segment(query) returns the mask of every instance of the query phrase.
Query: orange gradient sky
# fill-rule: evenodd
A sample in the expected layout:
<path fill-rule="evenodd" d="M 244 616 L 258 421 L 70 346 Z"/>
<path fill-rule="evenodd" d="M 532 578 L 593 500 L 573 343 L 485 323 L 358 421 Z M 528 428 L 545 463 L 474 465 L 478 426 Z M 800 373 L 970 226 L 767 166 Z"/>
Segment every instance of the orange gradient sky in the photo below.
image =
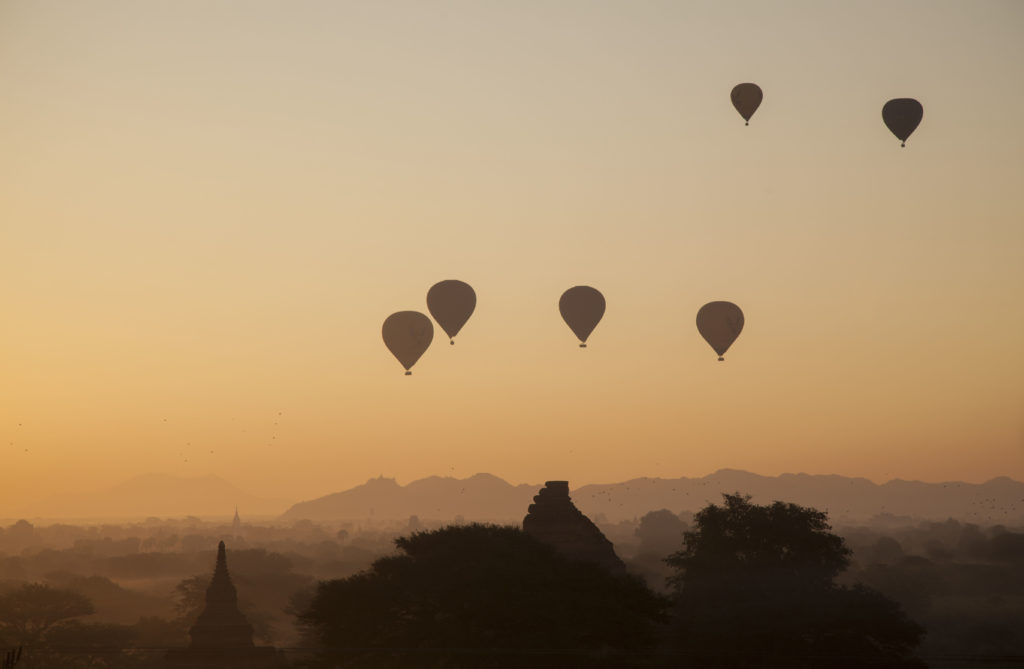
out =
<path fill-rule="evenodd" d="M 776 2 L 439 1 L 149 2 L 3 0 L 0 17 L 0 508 L 60 491 L 95 490 L 140 473 L 217 474 L 261 496 L 297 500 L 340 490 L 382 473 L 404 482 L 427 475 L 490 472 L 516 483 L 568 478 L 573 485 L 643 476 L 700 476 L 720 468 L 937 480 L 1024 475 L 1024 4 L 1010 1 Z M 408 378 L 380 341 L 381 322 L 394 310 L 424 310 L 427 288 L 452 277 L 475 287 L 479 306 L 452 348 L 440 334 Z M 721 364 L 695 330 L 695 312 L 711 299 L 735 301 L 746 313 L 746 329 Z M 609 306 L 587 349 L 581 350 L 556 309 L 561 291 L 582 283 L 602 290 Z M 904 150 L 881 122 L 881 106 L 895 96 L 920 99 L 925 118 Z M 729 90 L 744 80 L 760 83 L 766 98 L 747 128 L 729 103 Z"/>

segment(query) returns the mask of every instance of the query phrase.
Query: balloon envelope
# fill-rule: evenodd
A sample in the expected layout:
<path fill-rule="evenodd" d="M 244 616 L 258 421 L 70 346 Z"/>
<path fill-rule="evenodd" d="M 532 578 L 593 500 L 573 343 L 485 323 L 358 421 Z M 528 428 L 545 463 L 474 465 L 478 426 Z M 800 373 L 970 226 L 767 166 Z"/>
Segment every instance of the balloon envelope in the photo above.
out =
<path fill-rule="evenodd" d="M 744 315 L 738 306 L 730 302 L 724 301 L 715 301 L 704 305 L 697 313 L 696 323 L 699 333 L 711 346 L 719 356 L 719 360 L 723 360 L 723 356 L 742 331 L 744 324 Z"/>
<path fill-rule="evenodd" d="M 445 280 L 436 284 L 429 289 L 427 296 L 427 304 L 430 313 L 451 339 L 460 331 L 474 311 L 476 304 L 476 295 L 472 287 L 464 282 L 456 280 Z"/>
<path fill-rule="evenodd" d="M 406 370 L 407 375 L 411 374 L 410 368 L 414 365 L 430 345 L 433 335 L 433 326 L 429 318 L 420 312 L 410 311 L 401 311 L 390 315 L 384 322 L 382 329 L 382 336 L 387 347 L 403 366 Z"/>
<path fill-rule="evenodd" d="M 576 286 L 564 292 L 559 301 L 559 310 L 566 323 L 581 342 L 580 346 L 585 348 L 587 339 L 600 321 L 605 311 L 606 304 L 603 295 L 595 289 L 589 286 Z"/>
<path fill-rule="evenodd" d="M 751 83 L 742 83 L 735 86 L 731 92 L 731 99 L 734 106 L 741 116 L 748 122 L 763 100 L 763 93 L 761 89 L 758 85 Z"/>
<path fill-rule="evenodd" d="M 901 140 L 902 145 L 905 146 L 905 142 L 918 126 L 923 117 L 923 106 L 917 100 L 909 98 L 891 99 L 883 106 L 882 115 L 884 123 L 897 138 Z"/>

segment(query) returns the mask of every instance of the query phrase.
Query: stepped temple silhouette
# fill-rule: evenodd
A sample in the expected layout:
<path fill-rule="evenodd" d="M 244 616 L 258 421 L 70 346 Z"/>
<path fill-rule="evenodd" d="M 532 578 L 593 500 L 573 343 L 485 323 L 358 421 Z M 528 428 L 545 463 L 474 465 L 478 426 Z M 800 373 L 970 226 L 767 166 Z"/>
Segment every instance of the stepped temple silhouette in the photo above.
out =
<path fill-rule="evenodd" d="M 613 545 L 590 519 L 575 507 L 569 495 L 568 481 L 548 481 L 535 497 L 522 524 L 525 532 L 554 547 L 558 552 L 571 559 L 594 562 L 617 574 L 625 574 L 625 565 L 615 553 Z"/>
<path fill-rule="evenodd" d="M 225 544 L 222 540 L 219 544 L 214 575 L 207 590 L 205 607 L 190 631 L 191 643 L 188 648 L 169 650 L 166 656 L 166 667 L 197 669 L 277 669 L 287 666 L 282 655 L 274 647 L 256 647 L 253 641 L 253 629 L 239 609 L 237 602 L 237 593 L 227 569 Z"/>

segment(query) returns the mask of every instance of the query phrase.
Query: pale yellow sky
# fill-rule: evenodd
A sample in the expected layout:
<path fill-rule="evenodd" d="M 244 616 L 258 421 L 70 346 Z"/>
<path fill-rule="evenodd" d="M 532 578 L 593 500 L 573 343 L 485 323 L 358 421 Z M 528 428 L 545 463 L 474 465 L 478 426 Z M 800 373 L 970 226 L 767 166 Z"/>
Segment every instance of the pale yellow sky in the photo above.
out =
<path fill-rule="evenodd" d="M 301 499 L 336 491 L 382 473 L 400 479 L 488 471 L 514 482 L 567 478 L 573 485 L 641 476 L 699 476 L 726 466 L 770 474 L 791 471 L 930 480 L 1024 477 L 1024 89 L 1024 6 L 1017 2 L 346 2 L 65 2 L 0 0 L 0 456 L 5 474 L 0 506 L 62 490 L 96 489 L 139 473 L 216 474 L 267 498 Z M 452 348 L 439 335 L 408 378 L 380 341 L 380 324 L 394 310 L 424 310 L 427 288 L 450 277 L 475 286 L 479 306 Z M 711 300 L 730 300 L 746 313 L 746 329 L 721 364 L 693 325 L 697 308 Z M 556 309 L 562 290 L 581 283 L 599 288 L 608 300 L 606 316 L 582 351 Z M 924 104 L 924 119 L 904 150 L 881 122 L 880 107 L 893 97 L 915 97 Z M 761 84 L 766 98 L 747 128 L 730 105 L 729 90 L 744 80 Z"/>

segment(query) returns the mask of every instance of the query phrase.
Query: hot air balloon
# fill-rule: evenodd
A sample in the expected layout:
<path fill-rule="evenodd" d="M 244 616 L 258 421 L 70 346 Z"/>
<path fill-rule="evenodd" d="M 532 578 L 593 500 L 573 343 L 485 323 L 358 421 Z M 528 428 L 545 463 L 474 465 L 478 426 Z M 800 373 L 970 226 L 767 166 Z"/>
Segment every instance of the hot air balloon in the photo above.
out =
<path fill-rule="evenodd" d="M 454 345 L 453 337 L 460 331 L 474 311 L 476 303 L 476 295 L 472 287 L 466 283 L 458 280 L 445 280 L 436 284 L 429 289 L 427 296 L 427 304 L 430 313 L 450 338 L 450 343 Z"/>
<path fill-rule="evenodd" d="M 383 339 L 387 347 L 403 366 L 406 371 L 406 375 L 411 375 L 410 369 L 428 348 L 432 340 L 433 334 L 433 326 L 431 320 L 424 314 L 414 311 L 401 311 L 390 315 L 384 322 L 382 329 Z"/>
<path fill-rule="evenodd" d="M 923 106 L 917 100 L 910 98 L 900 98 L 890 100 L 883 106 L 882 117 L 885 124 L 896 137 L 901 140 L 901 146 L 905 147 L 905 142 L 918 126 L 923 116 Z"/>
<path fill-rule="evenodd" d="M 564 292 L 559 301 L 559 310 L 564 320 L 580 341 L 580 347 L 585 349 L 587 339 L 600 321 L 605 311 L 606 304 L 603 295 L 595 289 L 589 286 L 576 286 Z"/>
<path fill-rule="evenodd" d="M 730 302 L 724 301 L 715 301 L 706 304 L 698 311 L 696 319 L 697 328 L 702 337 L 707 341 L 719 356 L 718 360 L 723 362 L 725 353 L 740 334 L 744 325 L 744 315 L 738 306 Z"/>
<path fill-rule="evenodd" d="M 763 99 L 763 93 L 761 89 L 758 85 L 751 83 L 742 83 L 735 86 L 731 92 L 731 98 L 733 105 L 746 122 L 745 125 L 749 125 L 749 120 L 760 105 Z"/>

